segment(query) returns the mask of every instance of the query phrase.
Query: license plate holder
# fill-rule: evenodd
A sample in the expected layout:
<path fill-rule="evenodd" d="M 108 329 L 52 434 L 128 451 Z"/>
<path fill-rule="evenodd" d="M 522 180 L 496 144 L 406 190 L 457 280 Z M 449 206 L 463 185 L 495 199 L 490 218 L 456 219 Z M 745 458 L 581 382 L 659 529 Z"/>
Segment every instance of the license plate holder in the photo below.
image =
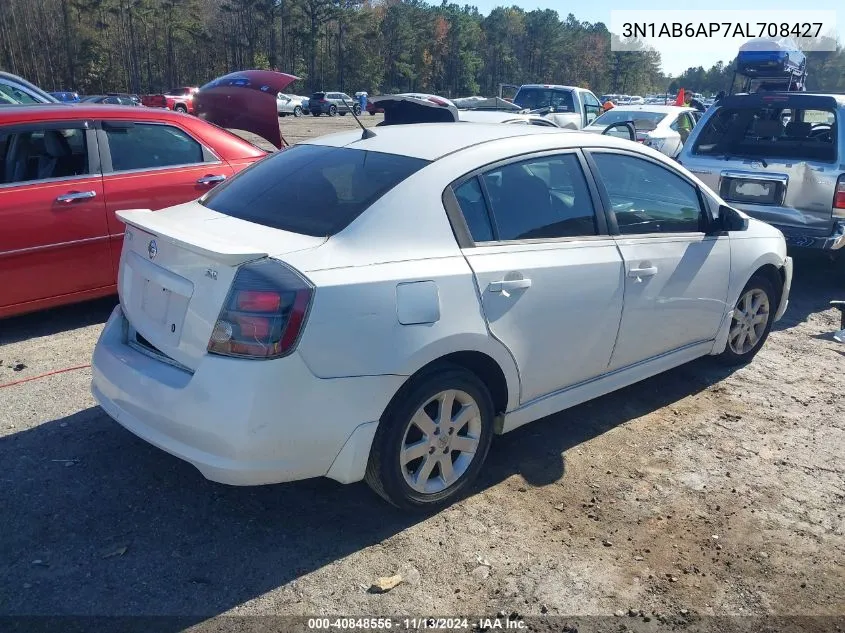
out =
<path fill-rule="evenodd" d="M 145 284 L 141 308 L 144 313 L 151 322 L 162 325 L 167 321 L 168 311 L 172 292 L 158 284 L 154 283 L 149 280 L 145 280 Z"/>
<path fill-rule="evenodd" d="M 725 178 L 722 182 L 720 194 L 725 201 L 764 205 L 778 205 L 782 201 L 784 184 L 778 181 L 748 178 Z"/>

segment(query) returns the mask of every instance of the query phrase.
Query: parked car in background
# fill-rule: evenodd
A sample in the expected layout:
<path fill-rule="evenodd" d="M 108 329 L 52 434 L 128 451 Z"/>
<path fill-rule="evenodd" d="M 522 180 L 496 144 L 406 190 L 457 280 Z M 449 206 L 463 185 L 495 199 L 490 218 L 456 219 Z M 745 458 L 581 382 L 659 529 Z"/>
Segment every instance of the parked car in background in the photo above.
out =
<path fill-rule="evenodd" d="M 165 110 L 80 103 L 75 105 L 11 106 L 0 109 L 0 237 L 0 318 L 115 293 L 118 261 L 125 226 L 115 217 L 115 210 L 140 207 L 158 209 L 194 199 L 266 154 L 235 135 L 208 123 Z"/>
<path fill-rule="evenodd" d="M 33 84 L 18 76 L 6 72 L 0 71 L 0 106 L 15 105 L 26 105 L 40 103 L 59 103 L 58 99 Z"/>
<path fill-rule="evenodd" d="M 149 107 L 160 107 L 161 99 L 163 96 L 166 108 L 183 113 L 194 114 L 194 97 L 199 90 L 199 87 L 182 87 L 175 88 L 163 94 L 145 95 L 141 97 L 142 104 Z"/>
<path fill-rule="evenodd" d="M 376 114 L 384 112 L 383 108 L 381 108 L 374 103 L 373 100 L 376 97 L 370 96 L 367 101 L 366 110 L 371 116 L 375 116 Z"/>
<path fill-rule="evenodd" d="M 277 102 L 277 107 L 279 116 L 294 115 L 292 116 L 299 117 L 305 113 L 303 106 L 303 101 L 308 99 L 306 97 L 295 95 L 290 95 L 283 93 L 278 93 L 276 98 Z"/>
<path fill-rule="evenodd" d="M 657 105 L 640 105 L 638 106 L 617 106 L 596 118 L 590 126 L 583 128 L 586 132 L 602 134 L 608 126 L 630 120 L 636 129 L 637 141 L 655 149 L 672 158 L 677 157 L 695 125 L 695 109 L 686 107 Z M 628 134 L 621 130 L 610 134 L 628 138 Z"/>
<path fill-rule="evenodd" d="M 136 95 L 132 95 L 124 93 L 109 93 L 105 95 L 96 95 L 84 96 L 79 100 L 84 103 L 93 103 L 113 105 L 117 105 L 134 106 L 138 107 L 143 105 L 140 97 Z"/>
<path fill-rule="evenodd" d="M 80 97 L 77 92 L 69 91 L 58 91 L 48 93 L 59 101 L 64 102 L 75 103 L 80 101 Z"/>
<path fill-rule="evenodd" d="M 520 87 L 512 102 L 523 108 L 540 113 L 552 120 L 558 127 L 566 129 L 582 129 L 591 123 L 602 111 L 602 104 L 591 91 L 577 87 L 554 85 L 527 84 Z"/>
<path fill-rule="evenodd" d="M 344 93 L 336 92 L 324 92 L 315 92 L 309 99 L 309 111 L 314 116 L 319 116 L 322 114 L 326 114 L 330 116 L 335 116 L 339 114 L 343 116 L 350 112 L 360 115 L 361 111 L 360 105 L 357 100 Z"/>
<path fill-rule="evenodd" d="M 683 165 L 714 189 L 729 203 L 781 230 L 791 246 L 835 251 L 845 269 L 845 163 L 845 96 L 783 92 L 726 96 L 711 107 L 693 131 L 679 158 Z"/>
<path fill-rule="evenodd" d="M 481 469 L 494 436 L 709 354 L 728 364 L 748 363 L 787 307 L 792 268 L 781 233 L 733 209 L 677 163 L 648 148 L 609 137 L 523 125 L 435 124 L 377 128 L 363 139 L 360 129 L 309 140 L 270 157 L 198 200 L 155 213 L 141 210 L 119 212 L 127 226 L 121 258 L 120 298 L 99 339 L 92 360 L 92 395 L 113 419 L 144 440 L 194 465 L 208 479 L 234 485 L 256 485 L 323 476 L 347 483 L 365 479 L 380 496 L 404 509 L 428 509 L 447 504 L 469 489 Z"/>
<path fill-rule="evenodd" d="M 801 75 L 806 70 L 806 57 L 794 40 L 787 38 L 776 39 L 764 38 L 755 38 L 742 44 L 736 59 L 736 70 L 739 74 L 751 77 L 756 76 L 776 77 L 777 76 Z"/>

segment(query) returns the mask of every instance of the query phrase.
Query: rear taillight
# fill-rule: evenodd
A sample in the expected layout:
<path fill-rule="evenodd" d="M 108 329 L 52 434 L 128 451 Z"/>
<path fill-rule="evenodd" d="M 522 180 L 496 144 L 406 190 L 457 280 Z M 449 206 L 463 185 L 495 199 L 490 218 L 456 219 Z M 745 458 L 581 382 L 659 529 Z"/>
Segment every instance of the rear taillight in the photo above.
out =
<path fill-rule="evenodd" d="M 833 203 L 833 209 L 832 216 L 838 218 L 845 219 L 845 174 L 839 176 L 836 187 Z"/>
<path fill-rule="evenodd" d="M 231 289 L 212 332 L 207 349 L 209 353 L 247 358 L 268 359 L 282 357 L 293 351 L 303 328 L 314 290 L 312 285 L 297 272 L 276 260 L 262 260 L 241 267 L 234 280 Z"/>

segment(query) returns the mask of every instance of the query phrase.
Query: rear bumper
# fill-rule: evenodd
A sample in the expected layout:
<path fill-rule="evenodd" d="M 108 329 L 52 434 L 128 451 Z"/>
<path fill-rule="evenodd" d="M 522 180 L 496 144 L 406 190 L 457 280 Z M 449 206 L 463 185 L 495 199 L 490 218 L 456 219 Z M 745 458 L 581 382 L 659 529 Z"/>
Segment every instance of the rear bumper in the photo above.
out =
<path fill-rule="evenodd" d="M 298 354 L 272 361 L 252 361 L 213 356 L 205 357 L 194 375 L 133 350 L 126 343 L 126 321 L 119 305 L 110 318 L 95 348 L 92 364 L 92 393 L 105 412 L 132 433 L 163 450 L 194 465 L 209 480 L 232 485 L 261 485 L 327 475 L 348 483 L 362 479 L 370 447 L 362 448 L 358 427 L 372 427 L 403 380 L 400 376 L 382 376 L 322 379 L 315 377 Z M 343 465 L 332 466 L 348 441 L 355 443 L 355 451 L 344 451 Z"/>
<path fill-rule="evenodd" d="M 830 234 L 826 235 L 820 235 L 814 232 L 810 232 L 795 227 L 775 224 L 771 224 L 779 229 L 784 235 L 787 245 L 793 247 L 821 250 L 837 250 L 845 247 L 845 223 L 840 221 L 836 221 Z"/>

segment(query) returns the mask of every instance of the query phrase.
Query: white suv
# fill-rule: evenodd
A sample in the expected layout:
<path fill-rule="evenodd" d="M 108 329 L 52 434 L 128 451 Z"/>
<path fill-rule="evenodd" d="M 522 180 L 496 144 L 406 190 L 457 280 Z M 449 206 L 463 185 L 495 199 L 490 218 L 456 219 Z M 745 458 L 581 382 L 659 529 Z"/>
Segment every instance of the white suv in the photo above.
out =
<path fill-rule="evenodd" d="M 100 338 L 93 357 L 93 393 L 106 412 L 133 433 L 196 466 L 209 480 L 245 486 L 324 476 L 348 483 L 364 479 L 388 501 L 405 508 L 427 508 L 449 501 L 468 487 L 485 459 L 492 436 L 711 353 L 732 364 L 750 361 L 787 305 L 792 269 L 781 233 L 730 208 L 686 170 L 654 150 L 611 137 L 530 126 L 433 123 L 343 133 L 309 141 L 264 159 L 194 202 L 155 212 L 139 210 L 118 213 L 127 225 L 119 275 L 120 302 Z"/>

